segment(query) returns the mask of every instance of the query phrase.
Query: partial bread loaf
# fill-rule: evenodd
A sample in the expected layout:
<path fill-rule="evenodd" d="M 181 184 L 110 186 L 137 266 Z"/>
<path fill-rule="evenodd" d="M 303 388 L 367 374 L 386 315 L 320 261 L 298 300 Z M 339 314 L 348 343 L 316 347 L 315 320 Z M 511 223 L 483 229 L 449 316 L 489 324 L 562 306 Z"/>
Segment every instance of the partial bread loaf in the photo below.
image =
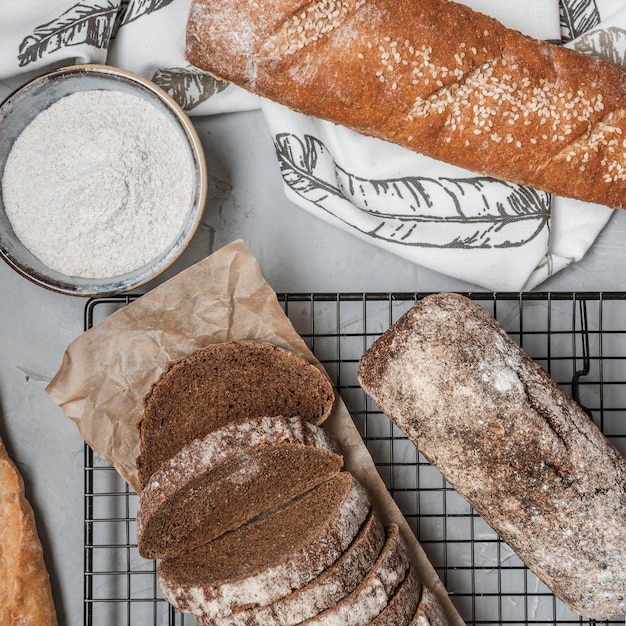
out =
<path fill-rule="evenodd" d="M 586 413 L 559 388 L 552 378 L 519 347 L 484 308 L 457 294 L 438 294 L 422 299 L 371 346 L 360 361 L 359 380 L 374 402 L 405 432 L 419 450 L 563 602 L 583 615 L 602 621 L 626 612 L 626 460 L 602 434 Z"/>
<path fill-rule="evenodd" d="M 193 0 L 187 25 L 186 57 L 193 65 L 303 113 L 328 120 L 482 174 L 566 196 L 619 208 L 626 208 L 626 70 L 593 57 L 529 38 L 461 4 L 444 0 L 212 0 Z"/>
<path fill-rule="evenodd" d="M 176 557 L 161 560 L 157 570 L 158 578 L 165 597 L 178 611 L 194 614 L 197 619 L 208 620 L 218 617 L 227 617 L 238 610 L 266 605 L 303 587 L 335 563 L 351 544 L 368 516 L 371 507 L 367 491 L 349 472 L 341 473 L 292 501 L 208 543 Z"/>
<path fill-rule="evenodd" d="M 316 425 L 323 423 L 332 410 L 335 398 L 332 384 L 320 370 L 297 355 L 266 342 L 254 341 L 226 341 L 201 348 L 170 364 L 154 384 L 144 400 L 144 413 L 139 423 L 140 453 L 136 463 L 142 488 L 154 472 L 189 443 L 235 420 L 253 417 L 282 415 L 286 417 L 297 416 Z"/>
<path fill-rule="evenodd" d="M 41 544 L 37 533 L 33 511 L 25 496 L 23 480 L 17 468 L 8 455 L 2 441 L 0 441 L 0 624 L 20 626 L 57 626 L 57 618 L 48 573 L 44 562 Z"/>
<path fill-rule="evenodd" d="M 165 558 L 175 556 L 213 539 L 259 515 L 286 502 L 334 476 L 342 469 L 343 458 L 334 442 L 323 429 L 296 417 L 259 417 L 233 422 L 189 444 L 153 474 L 140 495 L 136 521 L 139 553 L 145 558 Z"/>

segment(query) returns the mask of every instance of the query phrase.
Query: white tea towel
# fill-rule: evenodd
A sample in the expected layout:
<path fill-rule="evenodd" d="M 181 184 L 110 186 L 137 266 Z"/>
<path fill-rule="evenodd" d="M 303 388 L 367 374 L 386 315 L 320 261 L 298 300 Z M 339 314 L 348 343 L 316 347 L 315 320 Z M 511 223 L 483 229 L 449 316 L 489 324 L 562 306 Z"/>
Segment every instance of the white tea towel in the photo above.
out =
<path fill-rule="evenodd" d="M 457 0 L 458 2 L 467 6 L 474 10 L 490 16 L 498 20 L 510 28 L 523 32 L 532 37 L 549 41 L 561 42 L 560 23 L 560 4 L 558 0 L 526 0 L 522 2 L 516 2 L 512 0 Z"/>
<path fill-rule="evenodd" d="M 254 109 L 259 108 L 259 100 L 255 96 L 237 87 L 215 79 L 208 74 L 194 69 L 184 58 L 185 27 L 191 0 L 83 0 L 78 2 L 65 0 L 0 0 L 0 80 L 8 84 L 1 96 L 5 96 L 8 88 L 18 86 L 23 75 L 43 73 L 51 67 L 79 63 L 104 63 L 134 72 L 152 80 L 167 91 L 192 115 L 203 115 Z"/>
<path fill-rule="evenodd" d="M 295 113 L 273 102 L 263 101 L 262 107 L 275 144 L 287 196 L 296 204 L 304 207 L 326 221 L 409 260 L 442 273 L 499 291 L 519 289 L 542 260 L 549 242 L 550 195 L 474 174 L 374 138 L 362 136 L 346 128 Z"/>
<path fill-rule="evenodd" d="M 560 270 L 583 257 L 611 216 L 611 210 L 484 177 L 412 152 L 396 145 L 360 135 L 329 123 L 305 116 L 269 101 L 262 101 L 262 109 L 274 139 L 287 195 L 294 203 L 307 209 L 325 220 L 417 264 L 491 290 L 502 291 L 530 290 Z M 487 0 L 464 0 L 465 4 L 484 13 L 490 13 L 508 26 L 551 41 L 576 38 L 570 45 L 575 46 L 581 29 L 595 28 L 596 35 L 605 32 L 597 6 L 592 2 L 561 3 L 538 0 L 522 3 Z M 612 14 L 623 3 L 616 1 L 605 9 Z M 626 15 L 621 23 L 626 27 Z"/>
<path fill-rule="evenodd" d="M 261 108 L 276 147 L 276 154 L 288 197 L 298 206 L 337 226 L 411 261 L 490 290 L 525 290 L 533 288 L 565 266 L 583 257 L 613 212 L 474 174 L 319 120 L 309 118 L 266 101 L 191 66 L 184 58 L 185 25 L 191 0 L 0 0 L 0 99 L 29 78 L 52 67 L 76 63 L 106 63 L 141 74 L 165 89 L 192 115 L 205 115 Z M 586 53 L 608 55 L 612 60 L 623 63 L 626 55 L 626 0 L 461 0 L 468 5 L 534 37 L 569 44 Z"/>

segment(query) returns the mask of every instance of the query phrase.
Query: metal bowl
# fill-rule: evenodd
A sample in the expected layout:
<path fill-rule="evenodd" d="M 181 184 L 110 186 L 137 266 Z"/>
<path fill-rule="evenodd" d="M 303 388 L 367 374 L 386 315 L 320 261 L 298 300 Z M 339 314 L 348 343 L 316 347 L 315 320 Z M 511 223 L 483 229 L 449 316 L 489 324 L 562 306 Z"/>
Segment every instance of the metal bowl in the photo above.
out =
<path fill-rule="evenodd" d="M 181 228 L 168 247 L 143 266 L 123 274 L 102 278 L 85 278 L 67 275 L 49 268 L 31 253 L 18 238 L 7 215 L 0 190 L 0 254 L 9 265 L 24 277 L 39 285 L 61 293 L 82 296 L 101 296 L 128 291 L 148 282 L 169 267 L 182 253 L 198 228 L 204 208 L 207 189 L 206 163 L 201 143 L 192 123 L 179 105 L 166 93 L 148 80 L 127 71 L 107 66 L 90 64 L 65 67 L 51 71 L 29 81 L 5 99 L 0 106 L 0 180 L 2 180 L 7 159 L 14 143 L 23 131 L 38 114 L 65 96 L 84 90 L 115 90 L 135 95 L 152 104 L 169 119 L 183 138 L 188 150 L 189 159 L 193 166 L 193 189 L 187 215 Z"/>

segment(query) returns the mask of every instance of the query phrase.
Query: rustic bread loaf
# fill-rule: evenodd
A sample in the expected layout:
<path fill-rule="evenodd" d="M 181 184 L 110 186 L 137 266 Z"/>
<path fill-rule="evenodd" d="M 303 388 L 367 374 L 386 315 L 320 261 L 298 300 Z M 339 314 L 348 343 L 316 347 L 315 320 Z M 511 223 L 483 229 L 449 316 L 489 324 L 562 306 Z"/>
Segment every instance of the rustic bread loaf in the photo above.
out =
<path fill-rule="evenodd" d="M 25 495 L 22 477 L 0 439 L 0 624 L 12 626 L 57 626 L 58 622 L 48 574 L 43 557 L 42 547 L 37 533 L 34 513 Z"/>
<path fill-rule="evenodd" d="M 487 310 L 458 294 L 436 294 L 420 301 L 373 344 L 360 361 L 359 378 L 365 391 L 440 472 L 561 600 L 579 613 L 600 621 L 626 611 L 626 461 L 577 404 L 564 394 L 547 373 L 514 343 Z"/>
<path fill-rule="evenodd" d="M 348 472 L 343 472 L 296 499 L 208 543 L 176 557 L 162 560 L 157 569 L 158 578 L 165 597 L 178 611 L 192 614 L 198 619 L 209 620 L 213 618 L 229 616 L 233 611 L 267 605 L 305 586 L 339 559 L 356 537 L 370 510 L 369 497 L 364 487 Z"/>
<path fill-rule="evenodd" d="M 233 422 L 189 444 L 153 474 L 140 494 L 136 520 L 139 553 L 146 558 L 168 558 L 207 542 L 331 478 L 342 469 L 343 459 L 336 445 L 324 430 L 299 418 L 259 417 Z"/>
<path fill-rule="evenodd" d="M 206 626 L 294 626 L 334 606 L 353 591 L 373 568 L 385 542 L 385 530 L 377 514 L 372 510 L 355 539 L 335 563 L 304 587 L 267 605 L 237 612 L 223 619 L 209 619 Z"/>
<path fill-rule="evenodd" d="M 301 626 L 365 626 L 378 616 L 388 605 L 391 599 L 402 582 L 405 578 L 409 565 L 406 549 L 397 526 L 391 524 L 387 529 L 387 538 L 380 555 L 368 575 L 354 591 L 333 607 L 303 622 Z"/>
<path fill-rule="evenodd" d="M 330 382 L 320 370 L 293 353 L 264 342 L 242 341 L 228 341 L 199 349 L 169 365 L 146 396 L 144 403 L 144 413 L 139 423 L 140 451 L 137 461 L 138 476 L 142 487 L 159 467 L 192 441 L 209 433 L 234 420 L 258 416 L 298 416 L 314 424 L 321 424 L 330 414 L 334 401 L 334 391 Z"/>
<path fill-rule="evenodd" d="M 303 113 L 328 120 L 482 174 L 534 187 L 551 193 L 622 208 L 626 205 L 626 69 L 571 50 L 531 39 L 461 4 L 445 0 L 257 0 L 193 0 L 187 25 L 186 57 L 193 65 Z"/>
<path fill-rule="evenodd" d="M 436 595 L 428 588 L 424 586 L 417 610 L 409 626 L 446 626 L 447 622 L 443 609 Z"/>

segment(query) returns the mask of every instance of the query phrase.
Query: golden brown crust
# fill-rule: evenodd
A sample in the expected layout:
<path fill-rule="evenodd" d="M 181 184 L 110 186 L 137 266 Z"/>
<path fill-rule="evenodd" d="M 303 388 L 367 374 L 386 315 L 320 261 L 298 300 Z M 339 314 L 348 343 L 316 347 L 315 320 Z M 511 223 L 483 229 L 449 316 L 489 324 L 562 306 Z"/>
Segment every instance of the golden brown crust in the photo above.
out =
<path fill-rule="evenodd" d="M 256 93 L 307 114 L 329 120 L 465 168 L 560 195 L 622 208 L 626 207 L 626 69 L 574 51 L 532 39 L 460 4 L 443 0 L 322 0 L 315 2 L 296 0 L 193 0 L 187 27 L 186 57 L 194 65 Z"/>
<path fill-rule="evenodd" d="M 25 497 L 23 481 L 16 467 L 9 457 L 4 446 L 0 440 L 0 623 L 9 626 L 57 626 L 57 619 L 48 574 L 44 563 L 42 549 L 36 529 L 33 511 Z"/>

